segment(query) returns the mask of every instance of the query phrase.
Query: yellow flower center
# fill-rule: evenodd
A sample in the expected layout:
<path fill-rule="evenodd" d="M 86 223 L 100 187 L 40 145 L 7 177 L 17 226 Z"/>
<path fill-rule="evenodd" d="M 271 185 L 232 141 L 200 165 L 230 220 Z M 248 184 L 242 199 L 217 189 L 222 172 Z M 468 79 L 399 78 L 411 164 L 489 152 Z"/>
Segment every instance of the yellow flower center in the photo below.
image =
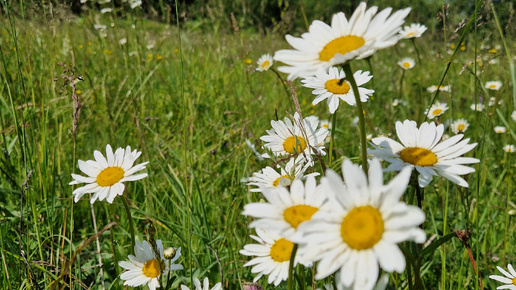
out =
<path fill-rule="evenodd" d="M 411 64 L 409 62 L 405 62 L 402 64 L 404 68 L 410 68 Z"/>
<path fill-rule="evenodd" d="M 344 55 L 363 46 L 365 42 L 363 38 L 358 36 L 352 35 L 348 35 L 346 36 L 342 36 L 333 40 L 326 44 L 319 54 L 320 61 L 328 61 L 332 59 L 335 55 L 337 53 Z"/>
<path fill-rule="evenodd" d="M 287 179 L 289 184 L 290 180 L 290 179 L 288 175 L 284 175 L 277 178 L 277 179 L 273 181 L 273 187 L 277 187 L 280 183 L 282 180 L 283 179 Z"/>
<path fill-rule="evenodd" d="M 491 89 L 495 89 L 496 87 L 496 85 L 494 84 L 492 84 L 488 87 Z"/>
<path fill-rule="evenodd" d="M 293 154 L 296 152 L 301 152 L 305 150 L 306 148 L 306 142 L 304 138 L 300 136 L 291 136 L 284 140 L 283 147 L 285 151 L 291 154 Z"/>
<path fill-rule="evenodd" d="M 415 33 L 413 32 L 411 32 L 407 34 L 407 37 L 415 36 Z"/>
<path fill-rule="evenodd" d="M 402 160 L 408 163 L 418 166 L 431 166 L 437 163 L 438 160 L 436 155 L 431 151 L 427 149 L 415 147 L 411 147 L 403 149 L 399 154 Z"/>
<path fill-rule="evenodd" d="M 431 113 L 435 116 L 437 116 L 441 114 L 442 113 L 442 109 L 437 109 L 435 110 Z"/>
<path fill-rule="evenodd" d="M 270 65 L 269 60 L 268 62 L 267 60 L 263 62 L 261 66 L 264 70 L 265 69 L 269 67 Z"/>
<path fill-rule="evenodd" d="M 457 130 L 460 131 L 464 131 L 465 127 L 465 125 L 464 124 L 460 124 L 457 126 Z"/>
<path fill-rule="evenodd" d="M 143 274 L 147 277 L 151 278 L 155 278 L 159 276 L 160 274 L 160 270 L 159 265 L 157 259 L 153 259 L 148 261 L 144 264 L 144 265 L 142 269 Z M 163 267 L 163 262 L 162 265 Z"/>
<path fill-rule="evenodd" d="M 293 227 L 297 229 L 297 228 L 301 223 L 311 219 L 311 218 L 318 210 L 318 208 L 307 205 L 298 205 L 287 208 L 284 212 L 283 216 L 286 222 L 287 222 Z"/>
<path fill-rule="evenodd" d="M 370 206 L 363 206 L 361 207 L 357 207 L 350 211 L 343 220 L 341 227 L 341 235 L 345 243 L 352 249 L 358 250 L 371 249 L 381 238 L 384 231 L 384 222 L 380 213 L 377 209 Z"/>
<path fill-rule="evenodd" d="M 327 128 L 329 128 L 329 124 L 323 124 L 322 127 Z"/>
<path fill-rule="evenodd" d="M 282 238 L 278 240 L 271 246 L 271 248 L 270 255 L 273 260 L 277 262 L 285 262 L 290 260 L 290 258 L 294 245 L 295 244 L 283 238 Z"/>
<path fill-rule="evenodd" d="M 342 81 L 339 79 L 332 79 L 325 82 L 325 89 L 334 94 L 346 94 L 350 90 L 350 86 L 349 85 L 346 81 Z"/>
<path fill-rule="evenodd" d="M 96 179 L 97 184 L 100 186 L 104 187 L 111 186 L 115 184 L 121 180 L 124 176 L 124 172 L 125 173 L 123 169 L 119 167 L 108 167 L 99 173 Z"/>

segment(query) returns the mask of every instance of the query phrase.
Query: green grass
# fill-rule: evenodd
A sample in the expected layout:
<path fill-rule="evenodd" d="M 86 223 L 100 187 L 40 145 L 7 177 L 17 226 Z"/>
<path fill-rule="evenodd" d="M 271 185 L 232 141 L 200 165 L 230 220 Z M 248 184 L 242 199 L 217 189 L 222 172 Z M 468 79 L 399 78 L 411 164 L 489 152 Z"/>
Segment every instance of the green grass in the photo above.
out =
<path fill-rule="evenodd" d="M 75 204 L 72 197 L 71 173 L 79 174 L 77 160 L 93 160 L 93 150 L 105 151 L 105 146 L 122 147 L 129 145 L 144 152 L 137 162 L 149 161 L 146 171 L 150 176 L 140 181 L 126 183 L 127 195 L 131 202 L 137 238 L 146 239 L 149 220 L 157 230 L 154 238 L 164 240 L 165 246 L 182 247 L 183 254 L 179 261 L 186 269 L 172 273 L 178 276 L 172 288 L 184 283 L 190 285 L 191 277 L 209 277 L 212 282 L 221 281 L 215 251 L 222 265 L 225 289 L 237 289 L 255 276 L 242 265 L 249 259 L 239 253 L 255 231 L 247 228 L 250 219 L 241 215 L 244 204 L 260 200 L 260 193 L 251 193 L 241 180 L 271 163 L 257 160 L 244 141 L 248 139 L 260 148 L 263 143 L 259 140 L 277 114 L 280 119 L 293 113 L 292 100 L 286 97 L 283 86 L 272 72 L 254 72 L 258 56 L 287 47 L 282 34 L 263 35 L 245 26 L 236 33 L 219 25 L 199 27 L 186 23 L 181 30 L 181 46 L 178 40 L 178 28 L 130 16 L 122 20 L 103 15 L 97 21 L 108 26 L 105 37 L 92 27 L 96 20 L 94 13 L 70 21 L 34 19 L 26 20 L 10 15 L 0 19 L 0 148 L 0 222 L 1 284 L 4 289 L 31 288 L 30 276 L 44 289 L 57 279 L 80 244 L 95 234 L 91 209 L 87 195 Z M 491 53 L 491 49 L 502 44 L 495 22 L 489 21 L 466 36 L 465 50 L 458 49 L 443 83 L 452 87 L 452 93 L 440 93 L 437 99 L 451 107 L 439 120 L 466 118 L 472 124 L 465 135 L 478 144 L 471 155 L 480 159 L 475 172 L 467 177 L 470 186 L 467 190 L 437 177 L 425 190 L 423 208 L 427 216 L 424 226 L 428 239 L 437 239 L 456 230 L 472 229 L 470 244 L 485 289 L 492 289 L 500 284 L 487 278 L 492 274 L 499 274 L 495 268 L 516 261 L 513 234 L 516 224 L 509 210 L 516 210 L 512 194 L 515 189 L 515 156 L 502 151 L 503 144 L 515 144 L 516 122 L 509 117 L 515 107 L 508 59 L 502 47 Z M 433 97 L 425 88 L 440 82 L 450 58 L 450 45 L 459 46 L 462 31 L 452 32 L 459 23 L 447 23 L 446 42 L 439 27 L 431 27 L 416 43 L 423 61 L 405 73 L 401 98 L 409 104 L 392 107 L 392 100 L 400 97 L 399 82 L 402 73 L 396 62 L 404 56 L 416 57 L 411 43 L 406 40 L 373 56 L 374 96 L 365 106 L 367 134 L 395 134 L 394 121 L 408 119 L 421 120 Z M 69 267 L 72 275 L 66 275 L 58 284 L 60 288 L 72 285 L 76 289 L 89 286 L 122 289 L 119 262 L 132 252 L 128 220 L 120 196 L 111 204 L 96 202 L 93 206 L 97 232 L 112 221 L 117 223 L 99 236 L 99 247 L 94 241 L 86 245 Z M 421 275 L 427 289 L 478 289 L 477 280 L 464 246 L 454 237 L 425 258 L 421 266 Z M 339 170 L 344 155 L 359 163 L 359 134 L 352 122 L 356 115 L 355 109 L 342 103 L 338 109 L 333 168 Z M 73 117 L 72 89 L 62 77 L 66 67 L 85 78 L 76 85 L 82 108 L 75 141 L 71 133 Z M 313 107 L 311 90 L 294 83 L 304 115 L 314 114 L 323 119 L 331 119 L 325 102 Z M 504 104 L 475 113 L 469 107 L 478 97 L 497 96 Z M 483 84 L 491 80 L 502 80 L 503 88 L 497 92 L 482 90 Z M 407 289 L 405 274 L 391 276 L 391 284 L 397 289 Z M 504 29 L 509 51 L 515 56 L 514 28 Z M 352 69 L 370 70 L 366 61 L 353 61 Z M 497 135 L 492 128 L 502 124 L 513 132 Z M 476 65 L 466 65 L 475 60 L 475 53 L 482 61 Z M 122 37 L 128 40 L 123 46 L 118 43 Z M 266 279 L 262 278 L 259 283 L 266 287 Z M 19 253 L 25 251 L 27 263 Z M 103 264 L 99 267 L 98 250 Z"/>

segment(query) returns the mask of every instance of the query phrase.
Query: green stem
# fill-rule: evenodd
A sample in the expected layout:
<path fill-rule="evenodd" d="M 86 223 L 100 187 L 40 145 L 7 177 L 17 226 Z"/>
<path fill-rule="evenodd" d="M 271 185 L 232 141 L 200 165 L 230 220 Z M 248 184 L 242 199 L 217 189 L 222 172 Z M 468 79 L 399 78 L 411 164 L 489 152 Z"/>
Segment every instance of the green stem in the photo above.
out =
<path fill-rule="evenodd" d="M 331 136 L 329 151 L 329 158 L 328 162 L 330 169 L 332 165 L 333 150 L 334 142 L 334 137 L 336 125 L 336 113 L 332 114 L 332 120 L 331 127 L 332 125 L 331 132 Z"/>
<path fill-rule="evenodd" d="M 291 93 L 290 93 L 289 89 L 285 83 L 285 82 L 281 76 L 275 69 L 271 67 L 270 70 L 274 72 L 280 81 L 284 88 L 288 99 L 292 98 L 291 97 Z"/>
<path fill-rule="evenodd" d="M 402 75 L 400 79 L 399 86 L 399 98 L 400 100 L 403 99 L 403 82 L 405 74 L 405 69 L 402 70 Z M 408 104 L 408 97 L 406 100 Z"/>
<path fill-rule="evenodd" d="M 288 286 L 287 290 L 292 290 L 293 288 L 293 272 L 295 257 L 298 247 L 297 243 L 296 245 L 295 243 L 291 254 L 289 266 Z"/>
<path fill-rule="evenodd" d="M 131 249 L 134 255 L 135 239 L 135 234 L 133 221 L 129 205 L 128 200 L 125 194 L 124 194 L 122 199 L 125 210 L 128 217 L 129 223 L 129 229 L 131 237 L 131 243 L 132 247 Z"/>
<path fill-rule="evenodd" d="M 359 120 L 360 136 L 361 151 L 362 167 L 367 177 L 368 172 L 367 153 L 367 148 L 365 128 L 365 120 L 364 113 L 357 85 L 353 76 L 352 70 L 350 65 L 351 64 L 347 63 L 342 66 L 346 75 L 346 79 L 351 85 L 355 97 Z"/>

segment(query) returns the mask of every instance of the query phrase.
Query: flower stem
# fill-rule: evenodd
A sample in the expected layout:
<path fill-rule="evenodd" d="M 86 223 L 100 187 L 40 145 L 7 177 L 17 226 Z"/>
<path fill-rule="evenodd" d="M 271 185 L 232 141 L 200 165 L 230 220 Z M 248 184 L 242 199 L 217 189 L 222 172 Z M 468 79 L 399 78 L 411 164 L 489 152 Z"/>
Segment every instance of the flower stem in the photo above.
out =
<path fill-rule="evenodd" d="M 293 288 L 293 272 L 295 257 L 298 247 L 297 243 L 296 245 L 295 243 L 291 254 L 289 266 L 288 285 L 288 290 L 292 290 Z"/>
<path fill-rule="evenodd" d="M 289 98 L 290 100 L 291 95 L 289 90 L 286 84 L 285 83 L 285 82 L 279 73 L 275 69 L 271 67 L 270 70 L 274 72 L 280 81 L 284 88 L 286 93 L 288 99 Z"/>
<path fill-rule="evenodd" d="M 125 194 L 124 194 L 122 199 L 125 210 L 128 217 L 129 223 L 129 229 L 131 237 L 131 242 L 133 254 L 136 254 L 134 253 L 135 241 L 135 234 L 133 221 L 128 202 L 128 200 Z"/>
<path fill-rule="evenodd" d="M 335 112 L 332 116 L 331 127 L 332 125 L 331 131 L 329 153 L 329 158 L 328 162 L 330 169 L 332 165 L 332 164 L 334 139 L 335 130 L 336 126 L 336 115 Z"/>
<path fill-rule="evenodd" d="M 361 151 L 362 167 L 367 177 L 368 172 L 367 153 L 367 148 L 365 128 L 365 120 L 364 113 L 362 105 L 360 98 L 358 87 L 353 76 L 352 70 L 350 65 L 351 64 L 347 63 L 342 66 L 346 75 L 346 79 L 348 80 L 352 87 L 355 98 L 357 108 L 358 112 L 360 133 L 360 141 Z"/>

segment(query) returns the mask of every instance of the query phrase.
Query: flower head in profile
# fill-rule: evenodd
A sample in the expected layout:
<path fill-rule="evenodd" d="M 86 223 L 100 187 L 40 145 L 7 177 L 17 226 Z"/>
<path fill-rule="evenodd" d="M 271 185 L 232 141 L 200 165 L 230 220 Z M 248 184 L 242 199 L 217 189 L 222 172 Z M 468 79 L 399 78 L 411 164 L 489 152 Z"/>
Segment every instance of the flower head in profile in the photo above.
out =
<path fill-rule="evenodd" d="M 409 57 L 406 57 L 402 59 L 398 62 L 398 64 L 401 68 L 405 70 L 412 69 L 415 65 L 415 61 L 414 59 Z"/>
<path fill-rule="evenodd" d="M 271 120 L 272 129 L 266 131 L 268 134 L 259 138 L 265 142 L 264 147 L 270 149 L 275 156 L 286 156 L 295 154 L 299 154 L 305 157 L 311 167 L 313 163 L 312 154 L 319 154 L 323 155 L 327 154 L 323 151 L 325 139 L 329 131 L 325 128 L 318 128 L 319 120 L 316 116 L 309 116 L 301 120 L 302 119 L 297 112 L 294 115 L 294 122 L 287 118 L 277 121 Z M 265 158 L 271 158 L 266 152 L 263 156 Z"/>
<path fill-rule="evenodd" d="M 453 133 L 457 134 L 462 133 L 464 133 L 468 128 L 470 124 L 469 123 L 466 119 L 460 118 L 462 119 L 457 119 L 456 121 L 452 122 L 450 126 Z"/>
<path fill-rule="evenodd" d="M 307 221 L 319 210 L 326 198 L 326 194 L 316 187 L 316 182 L 314 177 L 308 177 L 305 186 L 301 180 L 294 180 L 290 188 L 279 187 L 271 190 L 263 189 L 262 193 L 268 202 L 262 202 L 252 203 L 245 205 L 242 214 L 256 218 L 248 227 L 255 228 L 261 228 L 276 232 L 282 236 L 290 240 L 296 234 L 298 226 Z"/>
<path fill-rule="evenodd" d="M 429 87 L 428 86 L 427 90 L 429 93 L 433 93 L 437 91 L 437 90 L 441 91 L 450 92 L 450 87 L 448 84 L 447 86 L 439 85 L 441 86 L 433 85 Z"/>
<path fill-rule="evenodd" d="M 516 272 L 510 263 L 507 266 L 509 272 L 498 266 L 497 265 L 497 269 L 505 276 L 495 275 L 490 275 L 489 278 L 505 284 L 496 288 L 499 289 L 505 289 L 516 290 Z"/>
<path fill-rule="evenodd" d="M 502 82 L 500 81 L 489 81 L 485 83 L 485 88 L 491 90 L 499 90 L 502 86 Z"/>
<path fill-rule="evenodd" d="M 277 286 L 283 281 L 287 280 L 290 258 L 294 247 L 294 243 L 284 238 L 278 234 L 258 228 L 256 230 L 257 236 L 251 235 L 251 238 L 258 242 L 258 244 L 251 244 L 245 245 L 243 250 L 240 250 L 240 254 L 248 256 L 258 256 L 247 263 L 243 267 L 253 266 L 251 273 L 259 273 L 253 280 L 254 283 L 259 280 L 263 275 L 269 275 L 268 279 L 268 283 Z M 300 262 L 298 254 L 296 255 L 294 263 L 296 265 Z"/>
<path fill-rule="evenodd" d="M 252 192 L 260 192 L 264 189 L 271 189 L 275 188 L 279 186 L 290 186 L 293 180 L 298 180 L 308 176 L 316 176 L 320 173 L 312 173 L 305 176 L 304 177 L 304 173 L 308 167 L 306 165 L 306 161 L 303 156 L 299 156 L 289 160 L 284 167 L 279 167 L 281 172 L 279 172 L 273 168 L 268 166 L 259 172 L 254 173 L 252 177 L 248 178 L 248 185 L 253 185 L 258 187 L 249 190 Z"/>
<path fill-rule="evenodd" d="M 404 27 L 399 33 L 402 38 L 408 39 L 413 38 L 417 38 L 421 37 L 423 33 L 427 30 L 427 26 L 418 23 L 414 23 L 412 24 Z"/>
<path fill-rule="evenodd" d="M 342 170 L 344 182 L 338 174 L 329 169 L 321 181 L 321 192 L 328 192 L 328 201 L 321 210 L 314 215 L 311 220 L 301 225 L 298 230 L 303 234 L 303 242 L 298 250 L 305 253 L 304 259 L 318 261 L 315 279 L 322 279 L 338 271 L 339 283 L 346 287 L 352 287 L 356 290 L 371 289 L 375 286 L 379 275 L 379 267 L 387 272 L 394 272 L 402 273 L 406 266 L 405 257 L 397 244 L 406 241 L 414 241 L 422 244 L 426 239 L 425 232 L 417 227 L 426 219 L 423 211 L 415 206 L 408 205 L 399 201 L 407 187 L 411 173 L 411 168 L 405 168 L 387 185 L 383 185 L 383 173 L 379 160 L 375 159 L 371 160 L 368 178 L 359 166 L 346 159 L 343 163 Z"/>
<path fill-rule="evenodd" d="M 354 94 L 350 83 L 345 80 L 345 72 L 335 67 L 331 67 L 328 73 L 323 72 L 319 72 L 313 77 L 307 77 L 306 79 L 302 80 L 303 86 L 314 89 L 312 93 L 318 96 L 313 100 L 312 104 L 315 105 L 326 99 L 331 114 L 333 114 L 337 109 L 341 100 L 344 101 L 350 105 L 355 106 L 356 102 Z M 357 84 L 361 102 L 366 102 L 369 97 L 374 93 L 374 90 L 359 87 L 368 82 L 373 76 L 366 72 L 360 70 L 352 74 Z"/>
<path fill-rule="evenodd" d="M 166 274 L 170 271 L 179 270 L 183 269 L 183 265 L 173 264 L 181 255 L 181 248 L 177 248 L 174 258 L 167 260 L 163 257 L 163 245 L 161 240 L 157 240 L 156 243 L 157 250 L 160 256 L 158 261 L 150 244 L 146 241 L 141 242 L 137 240 L 134 249 L 135 256 L 129 255 L 128 257 L 130 261 L 120 261 L 118 265 L 126 270 L 120 276 L 120 280 L 125 280 L 124 285 L 135 287 L 146 285 L 152 290 L 159 288 L 159 280 L 162 274 Z"/>
<path fill-rule="evenodd" d="M 216 284 L 210 289 L 209 286 L 209 281 L 208 277 L 205 277 L 202 284 L 198 278 L 194 278 L 194 282 L 195 290 L 221 290 L 223 289 L 222 286 L 221 282 L 220 282 Z M 190 288 L 184 285 L 181 285 L 181 290 L 190 290 Z"/>
<path fill-rule="evenodd" d="M 494 130 L 496 133 L 501 134 L 506 133 L 507 130 L 506 127 L 502 126 L 496 126 L 495 125 Z"/>
<path fill-rule="evenodd" d="M 516 146 L 512 144 L 508 144 L 503 147 L 503 150 L 508 153 L 512 153 L 516 152 Z"/>
<path fill-rule="evenodd" d="M 135 160 L 143 153 L 136 150 L 132 151 L 130 146 L 125 147 L 127 149 L 119 148 L 113 153 L 111 146 L 108 144 L 106 147 L 106 157 L 103 156 L 101 152 L 94 150 L 94 156 L 95 160 L 82 161 L 78 161 L 79 168 L 87 177 L 75 174 L 70 174 L 74 180 L 68 184 L 71 185 L 84 183 L 88 184 L 78 188 L 73 191 L 74 201 L 78 202 L 81 197 L 87 193 L 95 193 L 90 201 L 92 204 L 98 199 L 101 201 L 105 199 L 108 203 L 112 203 L 115 197 L 124 193 L 125 186 L 122 182 L 139 180 L 146 177 L 147 173 L 134 174 L 138 171 L 142 170 L 148 162 L 144 162 L 134 166 Z"/>
<path fill-rule="evenodd" d="M 313 21 L 309 28 L 309 32 L 302 34 L 300 38 L 289 35 L 286 36 L 286 40 L 295 49 L 288 49 L 277 51 L 274 56 L 274 60 L 284 62 L 287 66 L 278 67 L 279 71 L 289 74 L 288 80 L 314 75 L 321 70 L 327 70 L 329 67 L 344 63 L 353 59 L 362 59 L 370 56 L 378 50 L 392 46 L 398 42 L 399 38 L 397 34 L 411 8 L 404 9 L 394 12 L 391 16 L 392 8 L 385 9 L 378 13 L 378 7 L 374 6 L 366 10 L 366 2 L 361 2 L 349 20 L 342 11 L 332 16 L 331 26 L 319 20 Z"/>
<path fill-rule="evenodd" d="M 390 163 L 386 171 L 398 171 L 407 166 L 415 167 L 419 174 L 418 182 L 421 188 L 427 186 L 431 181 L 433 177 L 440 175 L 456 184 L 464 187 L 468 187 L 468 183 L 459 176 L 474 172 L 476 169 L 463 165 L 478 163 L 479 159 L 468 157 L 460 157 L 464 154 L 472 150 L 478 143 L 468 144 L 469 138 L 462 140 L 464 134 L 458 134 L 441 142 L 444 130 L 443 124 L 436 126 L 435 123 L 423 123 L 418 129 L 416 121 L 405 120 L 404 122 L 396 121 L 396 131 L 401 144 L 396 141 L 386 137 L 378 137 L 372 139 L 375 149 L 367 151 L 371 154 L 383 159 Z"/>
<path fill-rule="evenodd" d="M 258 71 L 267 71 L 273 64 L 273 59 L 271 55 L 269 54 L 264 54 L 259 58 L 257 62 L 258 66 L 256 69 Z"/>
<path fill-rule="evenodd" d="M 425 113 L 429 119 L 433 119 L 443 114 L 448 108 L 446 103 L 435 102 Z"/>

